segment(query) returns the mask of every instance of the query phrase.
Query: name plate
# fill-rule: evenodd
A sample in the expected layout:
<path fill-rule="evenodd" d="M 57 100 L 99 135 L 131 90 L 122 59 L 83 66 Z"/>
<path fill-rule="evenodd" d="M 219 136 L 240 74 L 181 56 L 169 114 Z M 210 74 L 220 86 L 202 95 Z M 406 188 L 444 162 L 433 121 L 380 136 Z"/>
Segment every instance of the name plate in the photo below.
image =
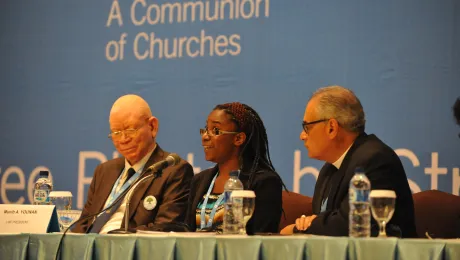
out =
<path fill-rule="evenodd" d="M 58 221 L 56 210 L 54 205 L 32 205 L 10 204 L 0 204 L 0 233 L 39 233 L 58 232 L 60 231 Z"/>

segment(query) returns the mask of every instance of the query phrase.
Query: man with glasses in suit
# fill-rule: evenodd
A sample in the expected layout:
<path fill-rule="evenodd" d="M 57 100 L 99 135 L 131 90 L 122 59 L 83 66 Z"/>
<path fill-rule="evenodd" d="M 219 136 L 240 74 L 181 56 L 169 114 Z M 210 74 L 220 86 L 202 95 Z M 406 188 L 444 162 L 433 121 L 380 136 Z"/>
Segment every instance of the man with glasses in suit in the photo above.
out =
<path fill-rule="evenodd" d="M 348 236 L 349 197 L 348 197 L 349 183 L 354 174 L 357 167 L 362 167 L 371 183 L 371 189 L 381 189 L 394 190 L 397 195 L 395 212 L 387 227 L 394 228 L 397 232 L 388 231 L 389 235 L 394 234 L 404 237 L 416 237 L 413 200 L 405 172 L 400 160 L 393 150 L 385 144 L 373 134 L 369 135 L 365 133 L 365 116 L 363 108 L 359 100 L 351 90 L 338 86 L 332 86 L 318 89 L 311 98 L 306 107 L 300 137 L 308 151 L 308 157 L 326 162 L 319 173 L 315 189 L 312 204 L 313 216 L 301 216 L 296 220 L 296 224 L 288 226 L 280 232 L 283 234 L 300 233 L 334 236 Z M 372 229 L 375 233 L 379 227 L 372 218 Z"/>
<path fill-rule="evenodd" d="M 89 189 L 87 199 L 80 220 L 72 231 L 76 232 L 107 233 L 116 229 L 124 228 L 124 218 L 127 202 L 123 193 L 138 179 L 145 175 L 148 168 L 157 162 L 164 160 L 169 154 L 156 143 L 156 137 L 158 130 L 158 119 L 153 116 L 147 102 L 138 95 L 125 95 L 116 100 L 110 112 L 109 121 L 111 132 L 109 136 L 115 147 L 122 157 L 110 160 L 97 166 Z M 182 160 L 174 166 L 164 169 L 161 175 L 151 180 L 140 184 L 136 189 L 130 201 L 129 218 L 129 229 L 155 225 L 157 226 L 184 222 L 191 180 L 193 176 L 193 170 L 190 164 Z M 110 210 L 88 219 L 84 219 L 114 204 Z M 116 203 L 118 197 L 120 202 Z"/>

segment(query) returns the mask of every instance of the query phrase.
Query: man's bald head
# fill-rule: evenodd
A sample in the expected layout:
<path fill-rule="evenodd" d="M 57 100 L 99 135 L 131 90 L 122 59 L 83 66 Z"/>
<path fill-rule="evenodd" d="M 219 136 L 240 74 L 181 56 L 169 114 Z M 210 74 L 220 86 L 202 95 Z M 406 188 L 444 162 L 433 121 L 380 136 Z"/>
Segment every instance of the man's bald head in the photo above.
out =
<path fill-rule="evenodd" d="M 131 94 L 118 98 L 114 103 L 110 112 L 109 121 L 112 134 L 112 140 L 118 152 L 126 158 L 132 166 L 139 161 L 155 147 L 155 140 L 158 129 L 158 121 L 152 114 L 149 106 L 145 100 L 139 96 Z M 114 135 L 118 132 L 121 134 Z"/>
<path fill-rule="evenodd" d="M 128 94 L 121 97 L 116 100 L 113 105 L 110 114 L 111 115 L 115 113 L 129 113 L 138 115 L 142 117 L 148 118 L 152 116 L 152 114 L 149 106 L 147 102 L 141 97 L 137 95 L 132 94 Z"/>

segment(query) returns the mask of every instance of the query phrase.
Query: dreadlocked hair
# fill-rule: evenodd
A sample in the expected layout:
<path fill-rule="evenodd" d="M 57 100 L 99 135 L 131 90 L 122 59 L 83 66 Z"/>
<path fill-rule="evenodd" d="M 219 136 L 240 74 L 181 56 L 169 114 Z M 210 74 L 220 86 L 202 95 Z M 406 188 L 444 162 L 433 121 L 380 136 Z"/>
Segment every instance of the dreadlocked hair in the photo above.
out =
<path fill-rule="evenodd" d="M 260 117 L 256 111 L 248 105 L 237 102 L 228 103 L 217 105 L 213 110 L 222 110 L 231 117 L 231 121 L 237 125 L 238 131 L 244 132 L 246 135 L 246 139 L 239 154 L 240 168 L 243 172 L 247 172 L 249 176 L 248 186 L 250 186 L 258 169 L 265 169 L 273 171 L 278 177 L 283 187 L 287 190 L 287 189 L 280 176 L 277 174 L 270 157 L 267 134 L 266 129 Z"/>

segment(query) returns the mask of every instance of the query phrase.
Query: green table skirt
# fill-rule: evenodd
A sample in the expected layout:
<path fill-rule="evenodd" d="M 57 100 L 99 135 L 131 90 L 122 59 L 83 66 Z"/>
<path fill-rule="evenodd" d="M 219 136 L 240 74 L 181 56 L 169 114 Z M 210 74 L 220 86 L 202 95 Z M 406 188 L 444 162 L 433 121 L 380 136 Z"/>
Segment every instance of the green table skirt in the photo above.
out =
<path fill-rule="evenodd" d="M 460 240 L 398 239 L 394 238 L 384 239 L 373 238 L 367 239 L 352 239 L 345 237 L 300 236 L 229 236 L 193 234 L 183 235 L 179 234 L 131 235 L 121 235 L 69 234 L 64 237 L 60 254 L 60 259 L 101 259 L 105 260 L 120 259 L 126 260 L 133 259 L 158 259 L 165 260 L 169 259 L 190 260 L 231 260 L 235 259 L 256 260 L 265 259 L 269 260 L 288 259 L 298 260 L 311 259 L 331 259 L 335 260 L 360 259 L 384 260 L 391 259 L 399 259 L 403 260 L 414 259 L 439 259 L 460 260 Z M 41 259 L 45 260 L 54 259 L 62 234 L 16 234 L 14 235 L 0 235 L 0 259 Z"/>

